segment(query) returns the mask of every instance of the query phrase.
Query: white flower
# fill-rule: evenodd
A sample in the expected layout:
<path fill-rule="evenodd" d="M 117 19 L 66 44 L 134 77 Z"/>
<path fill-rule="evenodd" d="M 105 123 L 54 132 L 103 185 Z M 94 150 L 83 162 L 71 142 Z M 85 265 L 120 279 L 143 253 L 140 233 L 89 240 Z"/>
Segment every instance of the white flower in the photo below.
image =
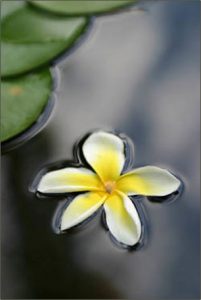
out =
<path fill-rule="evenodd" d="M 137 211 L 129 196 L 135 195 L 154 196 L 166 196 L 176 191 L 180 185 L 180 181 L 167 170 L 153 166 L 147 166 L 138 168 L 123 174 L 122 173 L 125 162 L 125 143 L 119 136 L 103 131 L 97 131 L 89 135 L 82 145 L 82 153 L 87 163 L 91 166 L 92 170 L 82 167 L 69 167 L 54 171 L 49 172 L 42 177 L 39 183 L 37 191 L 44 194 L 55 193 L 81 192 L 79 195 L 75 196 L 73 200 L 65 210 L 61 218 L 61 230 L 66 230 L 80 223 L 90 216 L 102 206 L 104 207 L 107 225 L 111 233 L 117 241 L 126 245 L 131 246 L 135 245 L 139 240 L 141 236 L 141 229 L 142 225 Z"/>

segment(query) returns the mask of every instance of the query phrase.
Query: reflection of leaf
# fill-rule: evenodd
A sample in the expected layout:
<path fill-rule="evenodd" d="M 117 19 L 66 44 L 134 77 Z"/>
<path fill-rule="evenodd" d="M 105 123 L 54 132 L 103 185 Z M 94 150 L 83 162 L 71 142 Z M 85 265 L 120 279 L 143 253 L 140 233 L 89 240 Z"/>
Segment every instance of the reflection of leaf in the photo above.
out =
<path fill-rule="evenodd" d="M 3 19 L 2 26 L 2 66 L 1 64 L 2 72 L 2 76 L 7 76 L 19 74 L 29 71 L 41 65 L 46 64 L 70 47 L 86 28 L 88 24 L 88 19 L 80 17 L 81 18 L 61 18 L 50 15 L 42 14 L 36 12 L 26 6 L 25 6 Z"/>
<path fill-rule="evenodd" d="M 29 127 L 38 119 L 47 103 L 51 93 L 52 87 L 52 80 L 50 72 L 48 70 L 44 70 L 37 73 L 31 74 L 14 79 L 6 80 L 2 80 L 1 95 L 1 141 L 7 140 L 15 136 L 25 130 Z"/>
<path fill-rule="evenodd" d="M 78 15 L 95 14 L 104 13 L 116 10 L 126 6 L 135 2 L 137 1 L 135 0 L 103 0 L 99 1 L 89 0 L 74 1 L 64 0 L 60 1 L 60 0 L 55 1 L 33 0 L 35 1 L 31 1 L 32 4 L 47 10 L 50 11 L 61 14 Z"/>

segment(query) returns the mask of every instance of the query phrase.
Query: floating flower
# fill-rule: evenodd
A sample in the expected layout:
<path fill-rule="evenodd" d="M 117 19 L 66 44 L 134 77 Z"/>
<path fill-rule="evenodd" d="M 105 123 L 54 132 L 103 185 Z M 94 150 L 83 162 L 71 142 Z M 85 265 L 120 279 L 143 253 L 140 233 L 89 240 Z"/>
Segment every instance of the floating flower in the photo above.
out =
<path fill-rule="evenodd" d="M 141 237 L 142 231 L 142 224 L 138 212 L 129 196 L 137 195 L 162 197 L 171 194 L 177 190 L 180 185 L 180 181 L 167 170 L 153 166 L 147 166 L 134 169 L 125 173 L 125 162 L 128 160 L 125 139 L 112 133 L 101 131 L 97 131 L 90 134 L 84 141 L 81 148 L 81 154 L 85 161 L 87 167 L 82 166 L 76 167 L 66 167 L 61 169 L 48 172 L 42 177 L 37 187 L 37 191 L 43 194 L 62 194 L 78 192 L 64 211 L 61 217 L 60 226 L 61 231 L 66 230 L 82 222 L 94 214 L 99 208 L 103 206 L 105 213 L 107 226 L 114 238 L 120 243 L 128 246 L 132 246 L 138 243 Z"/>

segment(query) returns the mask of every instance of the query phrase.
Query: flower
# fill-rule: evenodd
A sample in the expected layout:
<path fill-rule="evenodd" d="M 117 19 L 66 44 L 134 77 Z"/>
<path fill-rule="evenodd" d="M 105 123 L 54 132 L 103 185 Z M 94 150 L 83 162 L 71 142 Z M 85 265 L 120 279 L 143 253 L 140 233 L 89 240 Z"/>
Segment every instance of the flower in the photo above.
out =
<path fill-rule="evenodd" d="M 79 192 L 81 193 L 75 195 L 73 200 L 64 211 L 61 217 L 61 231 L 68 229 L 82 222 L 91 216 L 102 206 L 105 212 L 107 225 L 110 232 L 119 243 L 129 246 L 133 246 L 139 242 L 142 232 L 142 224 L 139 215 L 135 206 L 129 197 L 134 195 L 153 196 L 165 196 L 173 193 L 179 188 L 180 182 L 176 177 L 166 170 L 155 166 L 147 166 L 134 169 L 123 174 L 126 158 L 126 144 L 124 139 L 114 134 L 103 131 L 95 131 L 88 136 L 83 143 L 81 150 L 83 156 L 90 168 L 82 167 L 68 167 L 48 172 L 41 178 L 37 188 L 38 192 L 45 194 L 53 194 Z"/>

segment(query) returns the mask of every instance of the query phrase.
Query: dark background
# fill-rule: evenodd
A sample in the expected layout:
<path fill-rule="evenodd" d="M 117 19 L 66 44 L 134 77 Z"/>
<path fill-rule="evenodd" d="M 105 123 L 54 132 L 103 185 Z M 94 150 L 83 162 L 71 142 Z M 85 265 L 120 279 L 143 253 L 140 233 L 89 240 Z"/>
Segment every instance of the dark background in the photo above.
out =
<path fill-rule="evenodd" d="M 78 50 L 60 64 L 61 79 L 56 110 L 49 124 L 38 136 L 2 158 L 2 202 L 1 206 L 2 226 L 2 298 L 97 298 L 176 299 L 192 298 L 199 299 L 199 139 L 199 6 L 199 1 L 179 1 L 162 1 L 145 3 L 142 10 L 97 18 L 90 35 Z M 100 223 L 100 214 L 83 230 L 75 234 L 56 235 L 51 228 L 52 217 L 58 204 L 58 200 L 38 199 L 28 191 L 28 186 L 36 173 L 44 164 L 73 157 L 71 153 L 73 144 L 80 136 L 97 127 L 111 129 L 117 129 L 131 137 L 135 144 L 135 166 L 142 166 L 148 164 L 163 166 L 171 170 L 183 180 L 185 188 L 182 196 L 173 203 L 153 204 L 146 199 L 142 200 L 148 221 L 148 236 L 142 249 L 130 252 L 117 248 L 111 241 Z"/>

